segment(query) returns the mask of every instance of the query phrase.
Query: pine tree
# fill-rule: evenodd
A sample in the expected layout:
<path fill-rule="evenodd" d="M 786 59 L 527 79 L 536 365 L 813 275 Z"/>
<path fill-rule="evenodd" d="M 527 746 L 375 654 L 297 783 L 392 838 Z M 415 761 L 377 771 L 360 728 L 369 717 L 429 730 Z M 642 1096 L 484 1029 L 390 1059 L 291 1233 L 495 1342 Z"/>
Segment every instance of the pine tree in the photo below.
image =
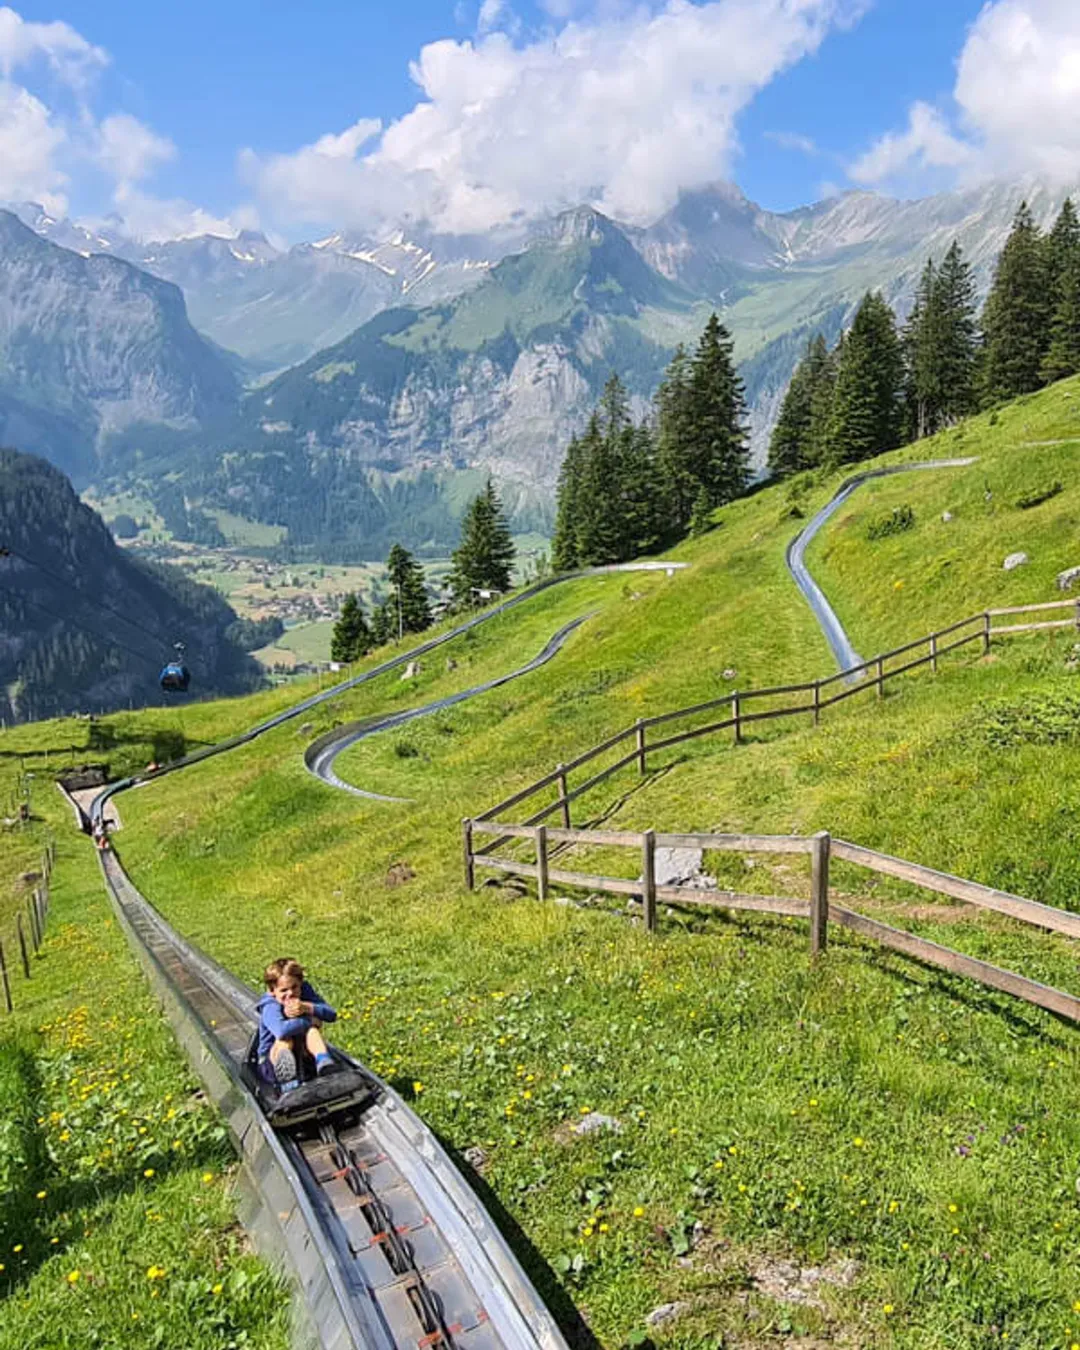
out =
<path fill-rule="evenodd" d="M 331 643 L 331 661 L 348 663 L 356 660 L 370 650 L 373 644 L 372 634 L 355 593 L 350 593 L 345 597 L 339 617 L 333 628 Z"/>
<path fill-rule="evenodd" d="M 692 537 L 698 537 L 709 531 L 712 527 L 712 508 L 708 491 L 703 485 L 699 491 L 694 503 L 689 526 L 689 532 Z"/>
<path fill-rule="evenodd" d="M 893 313 L 879 293 L 868 293 L 860 305 L 844 343 L 837 377 L 829 428 L 829 454 L 832 462 L 839 463 L 858 461 L 894 448 L 899 444 L 902 421 L 903 364 L 901 348 Z"/>
<path fill-rule="evenodd" d="M 471 603 L 478 591 L 503 592 L 510 590 L 515 550 L 498 495 L 489 477 L 484 490 L 471 502 L 463 519 L 460 545 L 453 553 L 450 583 L 456 604 Z"/>
<path fill-rule="evenodd" d="M 982 322 L 985 344 L 982 380 L 981 401 L 985 407 L 1036 390 L 1043 383 L 1040 371 L 1051 315 L 1051 300 L 1047 293 L 1046 256 L 1039 231 L 1026 201 L 1019 208 L 1010 234 L 999 257 L 992 286 L 984 307 Z"/>
<path fill-rule="evenodd" d="M 1046 272 L 1046 284 L 1051 298 L 1055 305 L 1059 298 L 1067 276 L 1080 257 L 1080 221 L 1070 198 L 1066 198 L 1055 222 L 1044 242 L 1044 256 Z"/>
<path fill-rule="evenodd" d="M 697 485 L 689 466 L 692 449 L 692 419 L 690 381 L 691 376 L 690 359 L 681 343 L 676 350 L 654 398 L 657 428 L 657 460 L 670 510 L 673 530 L 676 534 L 685 529 L 690 518 Z"/>
<path fill-rule="evenodd" d="M 691 363 L 689 387 L 689 469 L 697 487 L 705 486 L 714 506 L 733 500 L 745 490 L 749 480 L 749 457 L 745 427 L 746 409 L 742 382 L 735 369 L 732 357 L 732 340 L 714 312 L 707 323 Z"/>
<path fill-rule="evenodd" d="M 373 610 L 371 624 L 372 641 L 374 646 L 381 646 L 392 640 L 398 636 L 398 626 L 396 605 L 390 598 L 379 603 Z"/>
<path fill-rule="evenodd" d="M 670 520 L 670 507 L 658 461 L 654 435 L 648 423 L 644 422 L 637 427 L 628 428 L 624 433 L 621 448 L 620 483 L 625 546 L 623 560 L 628 560 L 656 550 L 670 538 L 674 537 Z"/>
<path fill-rule="evenodd" d="M 767 458 L 767 466 L 772 478 L 784 478 L 806 467 L 811 425 L 811 408 L 814 389 L 814 376 L 815 342 L 824 342 L 820 338 L 809 341 L 804 355 L 794 371 L 770 440 Z"/>
<path fill-rule="evenodd" d="M 1062 278 L 1058 299 L 1050 327 L 1049 346 L 1040 366 L 1041 377 L 1047 382 L 1052 382 L 1080 372 L 1080 265 L 1074 264 Z"/>
<path fill-rule="evenodd" d="M 580 511 L 580 497 L 583 474 L 584 451 L 581 441 L 575 437 L 568 446 L 560 471 L 556 499 L 556 519 L 552 544 L 551 566 L 555 572 L 573 571 L 579 564 L 578 528 Z"/>
<path fill-rule="evenodd" d="M 625 544 L 625 522 L 619 509 L 621 456 L 618 438 L 607 436 L 602 429 L 598 413 L 594 412 L 581 440 L 582 474 L 578 497 L 578 520 L 577 535 L 579 563 L 586 566 L 601 565 L 621 561 Z"/>
<path fill-rule="evenodd" d="M 815 467 L 827 462 L 829 457 L 828 438 L 836 380 L 844 340 L 842 335 L 835 347 L 830 352 L 823 336 L 819 335 L 813 340 L 809 355 L 810 413 L 806 445 L 803 457 L 805 467 Z"/>
<path fill-rule="evenodd" d="M 954 240 L 937 273 L 938 312 L 941 326 L 938 350 L 941 395 L 939 425 L 949 425 L 970 414 L 975 408 L 976 369 L 978 357 L 978 334 L 976 318 L 976 292 L 970 266 L 965 260 L 959 244 Z"/>
<path fill-rule="evenodd" d="M 431 613 L 424 580 L 423 569 L 413 556 L 399 544 L 393 544 L 387 560 L 387 570 L 393 594 L 386 603 L 392 625 L 392 636 L 399 637 L 406 633 L 420 633 L 431 625 Z"/>
<path fill-rule="evenodd" d="M 911 313 L 905 326 L 902 339 L 905 369 L 906 430 L 910 439 L 920 439 L 936 431 L 941 422 L 944 394 L 942 385 L 941 354 L 944 329 L 942 310 L 942 296 L 937 270 L 932 259 L 927 261 L 918 284 Z"/>

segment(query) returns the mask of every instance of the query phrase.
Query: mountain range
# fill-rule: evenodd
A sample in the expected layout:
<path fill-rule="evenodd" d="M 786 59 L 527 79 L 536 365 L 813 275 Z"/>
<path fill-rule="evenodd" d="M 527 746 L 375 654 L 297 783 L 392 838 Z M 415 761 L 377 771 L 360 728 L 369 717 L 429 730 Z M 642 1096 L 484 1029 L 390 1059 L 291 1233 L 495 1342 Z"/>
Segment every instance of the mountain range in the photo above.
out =
<path fill-rule="evenodd" d="M 0 216 L 0 431 L 5 441 L 41 450 L 84 482 L 180 486 L 191 502 L 288 526 L 290 544 L 313 550 L 326 542 L 335 556 L 371 556 L 390 532 L 416 547 L 444 548 L 461 510 L 460 475 L 496 474 L 521 527 L 545 526 L 564 444 L 582 424 L 610 371 L 619 371 L 642 412 L 677 342 L 693 343 L 713 308 L 732 332 L 748 395 L 755 459 L 761 463 L 771 422 L 806 337 L 819 330 L 834 339 L 867 289 L 879 288 L 902 315 L 924 262 L 958 238 L 984 290 L 1018 204 L 1027 198 L 1040 222 L 1049 223 L 1066 194 L 1033 180 L 989 185 L 908 202 L 856 191 L 784 214 L 764 211 L 727 183 L 684 194 L 673 209 L 647 229 L 618 223 L 585 206 L 535 224 L 515 237 L 467 239 L 394 233 L 378 241 L 339 233 L 283 249 L 255 231 L 141 244 L 114 228 L 88 229 L 25 204 Z"/>

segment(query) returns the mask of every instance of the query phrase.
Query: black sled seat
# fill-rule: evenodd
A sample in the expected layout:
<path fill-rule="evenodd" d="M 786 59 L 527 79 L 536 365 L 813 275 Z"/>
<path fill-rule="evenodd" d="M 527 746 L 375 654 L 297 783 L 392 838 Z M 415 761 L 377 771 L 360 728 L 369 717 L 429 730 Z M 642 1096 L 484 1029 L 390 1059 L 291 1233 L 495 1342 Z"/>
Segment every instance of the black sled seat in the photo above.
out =
<path fill-rule="evenodd" d="M 335 1048 L 329 1047 L 335 1066 L 334 1071 L 316 1077 L 312 1064 L 302 1064 L 304 1074 L 299 1086 L 283 1094 L 275 1084 L 266 1083 L 258 1074 L 257 1040 L 257 1034 L 251 1041 L 242 1071 L 243 1081 L 256 1096 L 271 1125 L 275 1128 L 287 1128 L 307 1121 L 326 1118 L 344 1111 L 358 1114 L 375 1103 L 378 1095 L 378 1084 L 355 1066 Z"/>

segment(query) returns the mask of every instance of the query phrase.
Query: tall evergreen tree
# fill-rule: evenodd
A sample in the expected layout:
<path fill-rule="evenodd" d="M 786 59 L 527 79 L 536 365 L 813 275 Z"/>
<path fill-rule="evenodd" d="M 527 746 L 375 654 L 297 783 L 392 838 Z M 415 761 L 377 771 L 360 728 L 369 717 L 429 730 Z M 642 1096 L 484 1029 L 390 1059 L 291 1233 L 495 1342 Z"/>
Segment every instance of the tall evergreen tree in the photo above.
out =
<path fill-rule="evenodd" d="M 906 422 L 908 435 L 913 439 L 920 439 L 936 431 L 941 421 L 944 398 L 941 365 L 941 354 L 944 330 L 942 296 L 937 270 L 932 259 L 927 261 L 916 290 L 913 306 L 902 339 L 905 367 Z"/>
<path fill-rule="evenodd" d="M 808 341 L 804 355 L 795 369 L 783 402 L 770 442 L 767 458 L 767 466 L 772 477 L 783 478 L 799 471 L 809 464 L 813 401 L 816 383 L 821 377 L 827 358 L 827 351 L 823 338 L 819 335 Z"/>
<path fill-rule="evenodd" d="M 714 506 L 732 500 L 744 491 L 749 481 L 749 455 L 745 426 L 746 408 L 742 381 L 734 370 L 731 337 L 714 312 L 707 323 L 691 363 L 689 387 L 690 450 L 688 467 L 698 487 L 705 486 Z"/>
<path fill-rule="evenodd" d="M 560 470 L 556 498 L 556 518 L 553 537 L 551 562 L 554 572 L 574 570 L 579 564 L 578 530 L 581 488 L 583 477 L 584 449 L 580 440 L 574 436 L 568 447 Z"/>
<path fill-rule="evenodd" d="M 899 444 L 902 421 L 903 362 L 900 342 L 893 313 L 880 294 L 875 292 L 864 297 L 844 342 L 836 382 L 829 428 L 829 454 L 832 462 L 841 463 L 857 461 L 894 448 Z"/>
<path fill-rule="evenodd" d="M 938 310 L 941 327 L 938 348 L 941 396 L 939 425 L 948 425 L 971 413 L 975 406 L 975 387 L 978 352 L 978 333 L 976 317 L 976 292 L 970 266 L 965 260 L 959 242 L 953 241 L 937 273 L 936 289 L 939 299 Z"/>
<path fill-rule="evenodd" d="M 628 429 L 623 438 L 621 471 L 622 499 L 626 522 L 626 560 L 654 551 L 676 536 L 671 519 L 671 506 L 658 457 L 656 439 L 649 424 L 644 422 L 637 427 Z"/>
<path fill-rule="evenodd" d="M 336 662 L 352 662 L 368 652 L 373 644 L 373 638 L 356 594 L 352 592 L 346 595 L 341 611 L 332 631 L 330 659 Z"/>
<path fill-rule="evenodd" d="M 1059 297 L 1067 275 L 1080 257 L 1080 222 L 1071 198 L 1066 198 L 1053 226 L 1044 241 L 1044 253 L 1046 272 L 1046 283 L 1051 299 L 1055 304 Z"/>
<path fill-rule="evenodd" d="M 387 560 L 387 568 L 392 594 L 387 603 L 388 614 L 392 624 L 392 636 L 399 637 L 406 633 L 420 633 L 431 625 L 431 612 L 424 581 L 423 569 L 413 556 L 399 544 L 393 544 Z"/>
<path fill-rule="evenodd" d="M 832 351 L 828 348 L 823 336 L 819 335 L 813 341 L 809 355 L 810 413 L 804 461 L 806 467 L 815 467 L 827 462 L 829 458 L 828 439 L 837 374 L 844 341 L 843 334 Z"/>
<path fill-rule="evenodd" d="M 999 256 L 992 286 L 984 307 L 982 322 L 985 346 L 982 374 L 981 402 L 986 406 L 1036 390 L 1042 383 L 1041 367 L 1051 314 L 1051 299 L 1048 294 L 1046 253 L 1031 211 L 1025 201 L 1018 209 L 1011 232 Z"/>
<path fill-rule="evenodd" d="M 621 561 L 625 544 L 625 525 L 618 507 L 621 460 L 619 439 L 605 434 L 598 414 L 594 411 L 581 442 L 582 460 L 582 478 L 578 496 L 578 517 L 577 534 L 579 562 L 583 565 L 601 565 Z"/>
<path fill-rule="evenodd" d="M 690 358 L 681 343 L 676 350 L 654 398 L 657 428 L 657 462 L 668 500 L 674 530 L 677 534 L 685 528 L 689 520 L 698 485 L 689 467 L 692 439 L 692 422 L 690 384 L 691 373 Z"/>
<path fill-rule="evenodd" d="M 510 589 L 515 553 L 515 549 L 496 489 L 489 478 L 483 491 L 470 503 L 463 520 L 460 545 L 453 553 L 450 585 L 457 603 L 470 603 L 477 591 L 505 592 Z"/>
<path fill-rule="evenodd" d="M 1062 278 L 1049 333 L 1049 344 L 1040 366 L 1041 377 L 1047 382 L 1052 382 L 1080 372 L 1080 264 L 1074 263 Z"/>

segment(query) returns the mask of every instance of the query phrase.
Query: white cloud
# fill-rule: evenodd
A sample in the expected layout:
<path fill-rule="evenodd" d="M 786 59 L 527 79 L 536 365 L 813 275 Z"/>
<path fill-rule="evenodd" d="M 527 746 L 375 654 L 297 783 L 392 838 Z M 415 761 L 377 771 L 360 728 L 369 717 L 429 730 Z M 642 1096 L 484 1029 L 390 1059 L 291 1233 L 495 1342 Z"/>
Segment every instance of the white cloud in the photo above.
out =
<path fill-rule="evenodd" d="M 142 241 L 159 241 L 209 234 L 232 238 L 240 228 L 258 228 L 260 222 L 253 208 L 238 208 L 225 217 L 218 216 L 182 199 L 162 199 L 146 193 L 127 182 L 118 185 L 113 197 L 116 212 L 126 233 Z M 86 224 L 97 223 L 83 220 Z"/>
<path fill-rule="evenodd" d="M 172 141 L 158 135 L 132 115 L 122 113 L 107 116 L 98 127 L 96 160 L 113 178 L 123 182 L 135 182 L 145 177 L 160 163 L 170 159 L 177 153 Z"/>
<path fill-rule="evenodd" d="M 53 119 L 48 108 L 25 89 L 3 79 L 0 83 L 0 200 L 15 201 L 32 199 L 39 202 L 55 215 L 66 211 L 66 198 L 61 194 L 67 180 L 55 162 L 57 153 L 66 141 L 66 133 Z"/>
<path fill-rule="evenodd" d="M 894 178 L 901 173 L 926 169 L 959 168 L 971 162 L 973 152 L 970 146 L 953 136 L 942 116 L 928 104 L 918 101 L 910 110 L 908 127 L 904 132 L 885 134 L 848 169 L 849 176 L 857 183 L 874 184 Z"/>
<path fill-rule="evenodd" d="M 958 60 L 951 119 L 921 103 L 912 107 L 907 131 L 885 135 L 850 168 L 851 177 L 860 182 L 879 183 L 924 168 L 946 168 L 963 179 L 1030 172 L 1066 183 L 1080 179 L 1080 5 L 1074 0 L 990 0 L 971 25 Z"/>
<path fill-rule="evenodd" d="M 82 86 L 95 73 L 108 63 L 107 53 L 99 47 L 92 45 L 67 23 L 60 21 L 42 23 L 25 21 L 15 10 L 5 6 L 0 8 L 0 71 L 8 79 L 15 69 L 30 63 L 36 58 L 43 57 L 62 80 L 73 87 Z"/>
<path fill-rule="evenodd" d="M 859 18 L 866 0 L 669 0 L 661 6 L 637 5 L 631 13 L 569 22 L 556 31 L 517 46 L 504 32 L 492 32 L 474 42 L 446 40 L 424 46 L 411 71 L 423 97 L 410 112 L 384 130 L 375 146 L 347 158 L 320 148 L 331 137 L 291 154 L 261 157 L 248 150 L 242 157 L 243 169 L 269 211 L 293 222 L 332 222 L 369 228 L 407 216 L 421 217 L 442 230 L 465 233 L 484 230 L 587 200 L 622 219 L 649 220 L 674 203 L 679 191 L 728 175 L 737 146 L 736 116 L 779 73 L 816 49 L 831 29 Z"/>

